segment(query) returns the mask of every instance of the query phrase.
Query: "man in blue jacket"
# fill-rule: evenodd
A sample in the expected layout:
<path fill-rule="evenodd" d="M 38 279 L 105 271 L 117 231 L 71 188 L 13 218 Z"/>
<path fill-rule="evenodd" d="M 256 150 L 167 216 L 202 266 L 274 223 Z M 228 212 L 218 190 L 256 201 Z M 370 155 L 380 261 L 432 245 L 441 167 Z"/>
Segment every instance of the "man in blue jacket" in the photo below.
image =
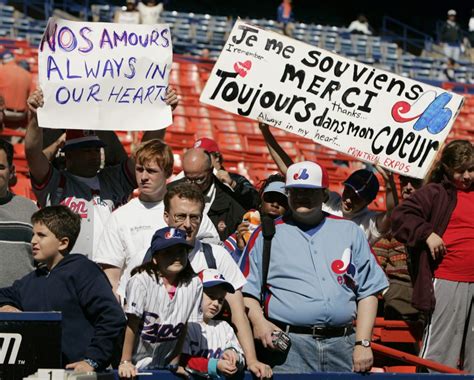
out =
<path fill-rule="evenodd" d="M 35 260 L 41 264 L 38 269 L 17 281 L 10 287 L 0 289 L 0 312 L 43 311 L 62 311 L 62 355 L 63 365 L 78 372 L 92 371 L 104 369 L 109 365 L 116 346 L 126 324 L 125 316 L 112 291 L 109 281 L 98 265 L 90 261 L 82 254 L 69 254 L 79 234 L 81 221 L 80 217 L 65 206 L 58 205 L 44 208 L 33 214 L 32 219 L 33 228 L 32 251 Z"/>

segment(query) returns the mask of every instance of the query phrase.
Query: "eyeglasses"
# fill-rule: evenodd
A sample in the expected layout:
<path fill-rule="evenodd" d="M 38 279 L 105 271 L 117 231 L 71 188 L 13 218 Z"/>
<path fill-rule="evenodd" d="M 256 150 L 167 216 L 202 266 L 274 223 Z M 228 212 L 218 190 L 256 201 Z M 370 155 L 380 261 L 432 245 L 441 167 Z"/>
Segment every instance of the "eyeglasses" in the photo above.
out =
<path fill-rule="evenodd" d="M 189 216 L 190 222 L 192 224 L 196 224 L 200 223 L 201 219 L 201 215 L 189 214 L 174 214 L 173 217 L 175 223 L 184 223 Z"/>
<path fill-rule="evenodd" d="M 207 174 L 206 176 L 205 176 L 194 178 L 185 177 L 186 181 L 189 183 L 198 184 L 196 185 L 201 185 L 205 183 L 208 178 Z"/>

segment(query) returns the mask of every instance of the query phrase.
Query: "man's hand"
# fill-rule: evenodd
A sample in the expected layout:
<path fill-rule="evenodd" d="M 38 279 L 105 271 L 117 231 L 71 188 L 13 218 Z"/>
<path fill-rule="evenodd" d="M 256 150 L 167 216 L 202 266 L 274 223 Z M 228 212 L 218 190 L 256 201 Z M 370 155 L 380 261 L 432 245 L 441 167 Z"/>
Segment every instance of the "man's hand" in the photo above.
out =
<path fill-rule="evenodd" d="M 365 347 L 357 345 L 358 346 L 354 346 L 353 357 L 353 366 L 352 370 L 355 372 L 365 372 L 369 371 L 372 367 L 373 363 L 373 355 L 371 347 Z"/>
<path fill-rule="evenodd" d="M 217 171 L 216 176 L 221 182 L 226 184 L 230 186 L 233 190 L 235 188 L 236 184 L 236 182 L 231 178 L 229 173 L 225 170 L 223 169 L 221 169 Z"/>
<path fill-rule="evenodd" d="M 66 365 L 66 369 L 74 369 L 74 372 L 93 372 L 95 371 L 93 367 L 86 362 L 84 361 L 81 361 L 72 363 Z"/>
<path fill-rule="evenodd" d="M 132 378 L 137 376 L 138 372 L 138 371 L 135 366 L 132 362 L 127 361 L 121 363 L 118 368 L 118 373 L 120 378 Z"/>
<path fill-rule="evenodd" d="M 445 254 L 446 250 L 445 244 L 441 237 L 435 233 L 433 231 L 426 240 L 426 244 L 427 244 L 430 250 L 431 255 L 434 261 L 435 260 L 441 257 Z"/>
<path fill-rule="evenodd" d="M 28 107 L 30 111 L 34 114 L 36 114 L 38 108 L 43 106 L 44 104 L 44 100 L 42 91 L 39 87 L 30 95 L 27 101 Z"/>
<path fill-rule="evenodd" d="M 247 367 L 249 371 L 253 373 L 253 375 L 259 379 L 269 379 L 271 378 L 273 374 L 272 370 L 270 366 L 258 361 L 256 361 L 248 363 Z"/>
<path fill-rule="evenodd" d="M 245 221 L 244 220 L 237 228 L 236 237 L 238 249 L 243 250 L 245 247 L 247 242 L 245 240 L 244 236 L 249 230 L 250 223 Z"/>
<path fill-rule="evenodd" d="M 9 305 L 5 305 L 0 307 L 0 312 L 22 312 L 22 310 L 20 310 L 13 306 Z"/>
<path fill-rule="evenodd" d="M 178 105 L 180 100 L 178 95 L 174 88 L 170 87 L 168 87 L 165 99 L 165 103 L 172 108 L 172 112 Z"/>
<path fill-rule="evenodd" d="M 225 375 L 226 377 L 234 374 L 237 372 L 237 368 L 235 364 L 233 364 L 229 361 L 224 359 L 220 359 L 217 364 L 217 368 L 221 374 Z"/>
<path fill-rule="evenodd" d="M 261 319 L 258 323 L 254 325 L 254 337 L 262 342 L 262 344 L 265 348 L 269 348 L 273 350 L 277 350 L 273 344 L 272 339 L 272 334 L 274 331 L 278 331 L 282 330 L 272 323 L 265 319 Z"/>

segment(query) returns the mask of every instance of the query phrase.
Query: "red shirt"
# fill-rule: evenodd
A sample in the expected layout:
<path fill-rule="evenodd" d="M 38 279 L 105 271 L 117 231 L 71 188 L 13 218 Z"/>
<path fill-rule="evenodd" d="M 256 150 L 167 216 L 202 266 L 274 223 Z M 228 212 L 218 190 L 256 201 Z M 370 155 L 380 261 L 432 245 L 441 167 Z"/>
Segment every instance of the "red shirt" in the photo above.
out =
<path fill-rule="evenodd" d="M 465 191 L 457 190 L 457 204 L 451 216 L 446 230 L 442 237 L 447 249 L 447 252 L 435 272 L 435 277 L 446 280 L 462 282 L 474 282 L 474 191 Z"/>

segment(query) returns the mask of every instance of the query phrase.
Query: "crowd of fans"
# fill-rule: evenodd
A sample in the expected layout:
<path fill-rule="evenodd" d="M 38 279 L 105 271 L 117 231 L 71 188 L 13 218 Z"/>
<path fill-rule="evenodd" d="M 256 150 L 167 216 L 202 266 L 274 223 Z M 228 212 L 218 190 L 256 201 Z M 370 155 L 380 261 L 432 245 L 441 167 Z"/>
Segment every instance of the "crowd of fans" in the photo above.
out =
<path fill-rule="evenodd" d="M 273 373 L 290 373 L 370 371 L 374 358 L 370 343 L 377 310 L 386 318 L 422 322 L 426 325 L 421 357 L 474 373 L 473 316 L 474 247 L 473 146 L 469 141 L 457 140 L 448 143 L 426 181 L 399 175 L 401 201 L 399 205 L 395 175 L 377 166 L 354 171 L 343 183 L 343 194 L 329 191 L 329 179 L 325 168 L 315 162 L 293 162 L 274 138 L 268 125 L 260 124 L 260 129 L 280 173 L 272 174 L 256 188 L 244 177 L 226 170 L 224 157 L 215 141 L 201 137 L 182 155 L 182 172 L 171 180 L 174 162 L 172 149 L 163 141 L 163 131 L 146 132 L 138 149 L 128 158 L 114 133 L 83 130 L 49 131 L 39 127 L 35 111 L 44 104 L 40 88 L 29 95 L 25 150 L 37 204 L 9 191 L 14 178 L 13 147 L 8 141 L 0 140 L 0 224 L 2 263 L 0 270 L 0 312 L 61 311 L 63 316 L 62 349 L 64 367 L 80 371 L 100 371 L 112 366 L 124 377 L 132 377 L 143 369 L 167 369 L 184 376 L 240 378 L 246 368 L 259 378 L 270 378 Z M 369 208 L 380 190 L 378 175 L 384 180 L 386 211 L 376 213 Z M 169 87 L 165 101 L 173 110 L 180 101 L 175 91 Z M 0 123 L 7 118 L 9 110 L 23 113 L 27 122 L 27 107 L 10 110 L 8 106 L 2 108 Z M 290 1 L 282 3 L 282 15 L 291 16 Z M 105 152 L 105 167 L 101 167 L 101 151 Z M 59 150 L 64 154 L 64 160 L 57 160 Z M 132 198 L 135 187 L 140 195 Z"/>

